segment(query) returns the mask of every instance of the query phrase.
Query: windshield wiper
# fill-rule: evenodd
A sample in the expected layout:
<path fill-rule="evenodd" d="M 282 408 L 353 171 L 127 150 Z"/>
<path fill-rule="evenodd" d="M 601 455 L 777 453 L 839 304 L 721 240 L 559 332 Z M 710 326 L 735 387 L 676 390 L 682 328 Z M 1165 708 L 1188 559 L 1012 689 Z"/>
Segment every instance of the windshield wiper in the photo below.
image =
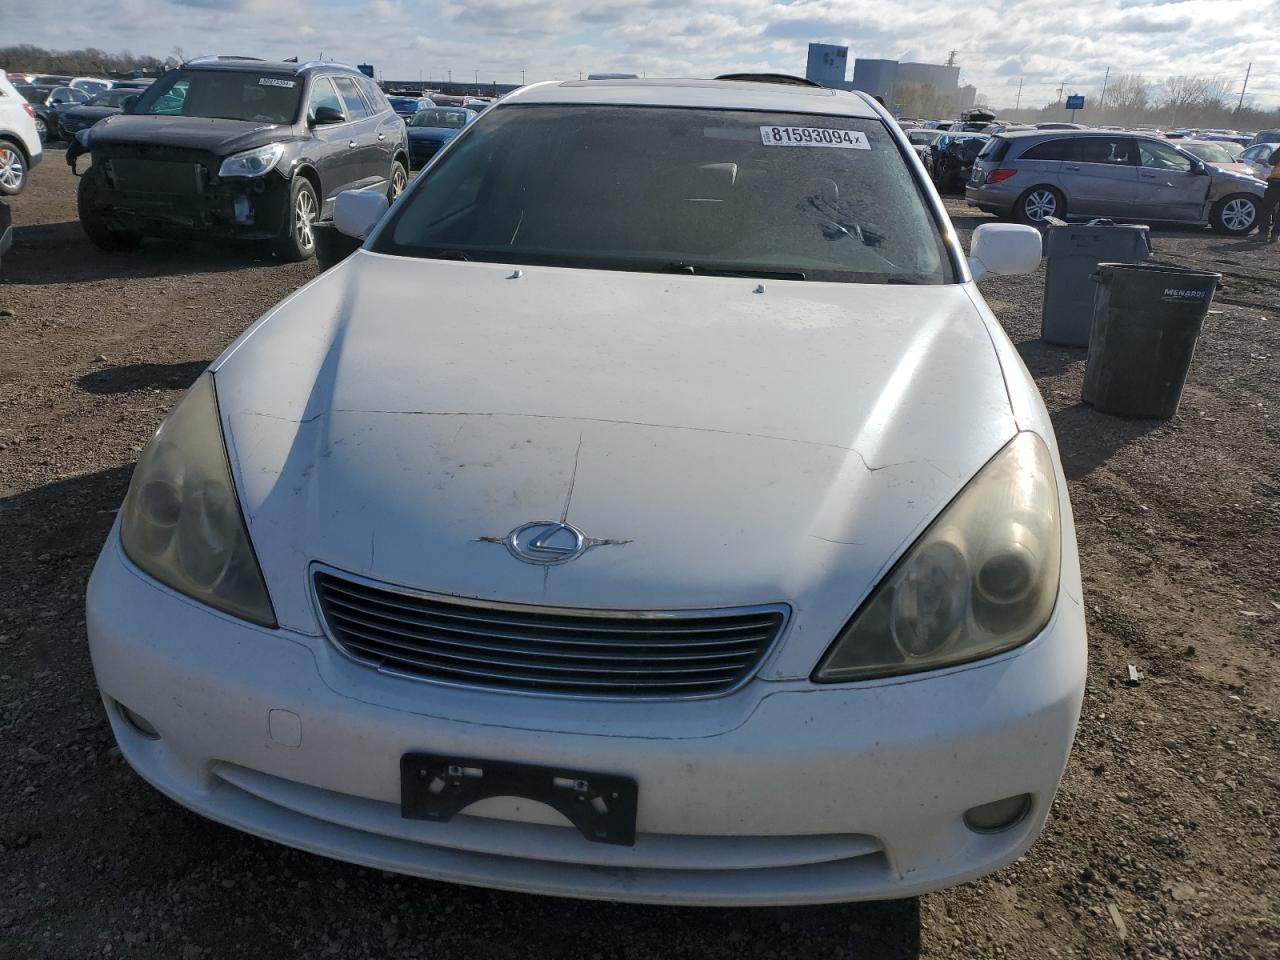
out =
<path fill-rule="evenodd" d="M 806 274 L 801 271 L 774 270 L 702 264 L 677 261 L 662 266 L 662 272 L 683 273 L 693 275 L 752 278 L 784 280 L 806 280 Z"/>
<path fill-rule="evenodd" d="M 424 254 L 425 258 L 433 259 L 463 261 L 471 262 L 473 258 L 467 254 L 459 250 L 451 249 L 434 250 L 428 254 Z"/>

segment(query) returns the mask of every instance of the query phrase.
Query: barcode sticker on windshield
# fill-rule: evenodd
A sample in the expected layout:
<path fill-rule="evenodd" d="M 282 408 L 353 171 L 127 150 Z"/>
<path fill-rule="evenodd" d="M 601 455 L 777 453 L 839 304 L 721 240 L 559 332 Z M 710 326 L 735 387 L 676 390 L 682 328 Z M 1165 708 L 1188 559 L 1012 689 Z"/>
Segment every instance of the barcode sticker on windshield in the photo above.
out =
<path fill-rule="evenodd" d="M 870 150 L 870 145 L 866 135 L 861 132 L 841 129 L 813 127 L 775 126 L 760 126 L 761 142 L 767 146 L 831 147 L 847 149 Z"/>
<path fill-rule="evenodd" d="M 259 79 L 259 85 L 292 88 L 296 86 L 296 81 L 281 79 L 264 77 Z"/>

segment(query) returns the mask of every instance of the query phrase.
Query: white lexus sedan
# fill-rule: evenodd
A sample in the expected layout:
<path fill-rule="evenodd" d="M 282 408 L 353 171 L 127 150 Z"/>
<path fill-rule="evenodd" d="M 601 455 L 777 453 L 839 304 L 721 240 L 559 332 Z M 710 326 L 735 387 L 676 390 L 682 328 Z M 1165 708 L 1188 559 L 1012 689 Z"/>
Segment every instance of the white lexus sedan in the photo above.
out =
<path fill-rule="evenodd" d="M 984 272 L 1027 272 L 1040 261 L 1039 234 L 1014 224 L 979 227 L 967 258 L 904 133 L 865 95 L 744 80 L 538 83 L 503 99 L 451 142 L 389 211 L 380 195 L 344 193 L 334 218 L 363 248 L 267 312 L 202 374 L 145 450 L 88 589 L 88 627 L 96 676 L 123 755 L 144 779 L 182 805 L 225 824 L 308 851 L 390 871 L 483 886 L 585 898 L 680 904 L 796 904 L 912 896 L 983 875 L 1023 854 L 1042 829 L 1071 747 L 1085 681 L 1086 639 L 1071 509 L 1049 418 L 1031 379 L 973 282 Z"/>

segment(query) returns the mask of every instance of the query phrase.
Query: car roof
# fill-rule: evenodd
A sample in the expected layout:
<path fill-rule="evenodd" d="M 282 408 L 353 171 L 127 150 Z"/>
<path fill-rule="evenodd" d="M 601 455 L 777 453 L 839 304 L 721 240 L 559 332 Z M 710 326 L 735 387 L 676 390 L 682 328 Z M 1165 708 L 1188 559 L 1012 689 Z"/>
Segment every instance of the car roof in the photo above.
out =
<path fill-rule="evenodd" d="M 353 66 L 334 61 L 285 62 L 260 60 L 255 58 L 244 57 L 211 56 L 198 58 L 184 63 L 180 69 L 217 70 L 247 72 L 283 73 L 298 75 L 308 71 L 331 70 L 365 76 Z"/>
<path fill-rule="evenodd" d="M 643 79 L 639 80 L 549 81 L 529 85 L 509 94 L 503 100 L 504 104 L 516 103 L 696 107 L 824 114 L 880 119 L 869 97 L 863 93 L 830 90 L 826 88 L 765 82 L 685 79 Z"/>

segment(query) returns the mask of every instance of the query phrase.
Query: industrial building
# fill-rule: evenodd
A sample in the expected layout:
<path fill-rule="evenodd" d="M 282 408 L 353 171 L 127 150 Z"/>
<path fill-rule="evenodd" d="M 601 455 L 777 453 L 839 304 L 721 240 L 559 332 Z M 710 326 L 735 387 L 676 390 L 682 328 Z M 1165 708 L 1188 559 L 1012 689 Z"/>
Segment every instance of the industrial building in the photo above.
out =
<path fill-rule="evenodd" d="M 960 67 L 952 64 L 933 64 L 880 59 L 854 59 L 852 79 L 846 80 L 849 56 L 848 47 L 824 43 L 809 43 L 806 77 L 829 88 L 850 90 L 856 89 L 881 98 L 887 104 L 893 105 L 899 87 L 906 85 L 930 86 L 940 95 L 954 101 L 957 111 L 973 107 L 977 92 L 973 86 L 959 86 Z"/>

